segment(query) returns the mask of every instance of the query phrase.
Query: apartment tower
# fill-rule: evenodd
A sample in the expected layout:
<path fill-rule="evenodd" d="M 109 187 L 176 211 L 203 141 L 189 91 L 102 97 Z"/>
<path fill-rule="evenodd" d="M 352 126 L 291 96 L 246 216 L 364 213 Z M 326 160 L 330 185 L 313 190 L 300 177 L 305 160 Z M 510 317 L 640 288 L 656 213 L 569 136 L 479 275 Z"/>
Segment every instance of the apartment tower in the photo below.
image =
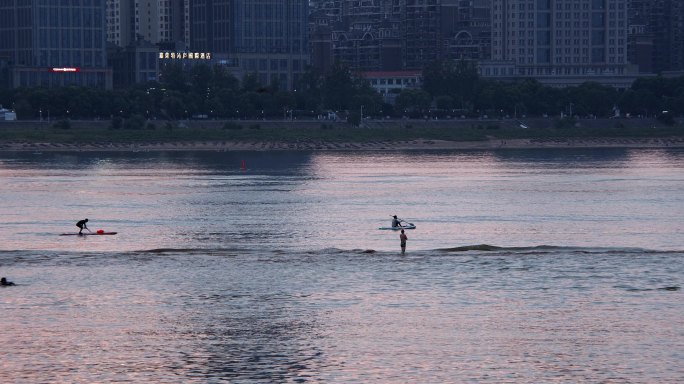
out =
<path fill-rule="evenodd" d="M 111 71 L 107 69 L 105 4 L 104 0 L 92 0 L 88 2 L 77 0 L 63 0 L 59 6 L 44 1 L 34 0 L 0 1 L 0 56 L 8 62 L 9 85 L 13 87 L 32 87 L 36 86 L 51 87 L 73 85 L 106 88 L 111 88 Z"/>
<path fill-rule="evenodd" d="M 601 77 L 619 78 L 631 72 L 627 57 L 627 0 L 492 0 L 492 60 L 510 63 L 505 74 L 520 77 L 533 77 L 556 86 L 573 85 L 572 81 L 564 83 L 564 81 L 574 77 L 576 81 L 596 80 L 602 82 Z M 627 84 L 613 84 L 622 88 Z"/>

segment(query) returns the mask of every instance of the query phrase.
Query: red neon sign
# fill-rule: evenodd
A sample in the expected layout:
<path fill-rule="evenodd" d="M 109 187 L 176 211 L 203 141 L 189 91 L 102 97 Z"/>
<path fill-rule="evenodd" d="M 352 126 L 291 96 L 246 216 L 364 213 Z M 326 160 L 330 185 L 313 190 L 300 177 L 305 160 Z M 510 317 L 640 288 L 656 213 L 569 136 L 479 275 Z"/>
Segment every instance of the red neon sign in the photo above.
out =
<path fill-rule="evenodd" d="M 63 67 L 61 68 L 51 68 L 50 71 L 53 72 L 80 72 L 80 68 L 70 67 Z"/>

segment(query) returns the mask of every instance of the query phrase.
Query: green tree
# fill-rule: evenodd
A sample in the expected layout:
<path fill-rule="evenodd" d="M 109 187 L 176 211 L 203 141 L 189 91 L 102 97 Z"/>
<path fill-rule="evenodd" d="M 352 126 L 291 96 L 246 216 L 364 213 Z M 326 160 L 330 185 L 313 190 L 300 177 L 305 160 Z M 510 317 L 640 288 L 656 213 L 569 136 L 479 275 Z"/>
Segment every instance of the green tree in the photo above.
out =
<path fill-rule="evenodd" d="M 453 98 L 450 96 L 446 95 L 442 95 L 435 98 L 435 104 L 438 109 L 447 110 L 451 110 L 453 107 Z"/>
<path fill-rule="evenodd" d="M 434 97 L 446 95 L 452 97 L 456 105 L 462 105 L 466 102 L 475 103 L 482 84 L 477 72 L 477 68 L 474 62 L 462 60 L 457 62 L 449 61 L 438 61 L 433 63 L 424 69 L 423 74 L 423 89 Z"/>
<path fill-rule="evenodd" d="M 323 78 L 322 91 L 323 106 L 326 108 L 339 111 L 340 110 L 346 110 L 350 108 L 350 102 L 354 94 L 354 85 L 350 70 L 346 67 L 338 63 L 332 67 L 330 72 Z"/>
<path fill-rule="evenodd" d="M 161 102 L 162 112 L 165 116 L 171 119 L 177 119 L 185 117 L 185 112 L 186 107 L 181 97 L 179 97 L 175 94 L 171 93 L 169 95 L 164 97 Z"/>
<path fill-rule="evenodd" d="M 416 89 L 404 89 L 397 97 L 395 101 L 396 103 L 396 108 L 399 113 L 407 114 L 413 117 L 418 117 L 426 114 L 430 106 L 431 102 L 430 94 L 422 90 Z"/>
<path fill-rule="evenodd" d="M 193 66 L 190 73 L 191 82 L 193 91 L 199 95 L 203 95 L 205 99 L 208 92 L 209 94 L 210 87 L 213 81 L 214 72 L 209 65 L 204 64 Z"/>
<path fill-rule="evenodd" d="M 359 112 L 350 112 L 347 117 L 347 122 L 352 125 L 357 127 L 360 126 L 361 122 L 361 117 Z"/>
<path fill-rule="evenodd" d="M 258 80 L 257 75 L 256 73 L 248 73 L 244 75 L 242 82 L 242 92 L 256 92 L 260 87 L 261 89 L 261 85 Z"/>
<path fill-rule="evenodd" d="M 220 90 L 230 90 L 237 91 L 239 88 L 239 81 L 230 73 L 226 70 L 224 66 L 216 65 L 213 68 L 213 73 L 211 85 L 214 89 L 214 93 Z"/>
<path fill-rule="evenodd" d="M 25 99 L 18 99 L 14 104 L 13 108 L 17 116 L 17 118 L 22 120 L 26 119 L 30 119 L 34 118 L 34 113 L 35 115 L 34 109 L 29 102 Z"/>
<path fill-rule="evenodd" d="M 187 81 L 185 73 L 181 64 L 179 63 L 171 63 L 167 64 L 162 68 L 160 76 L 160 81 L 169 89 L 177 91 L 186 91 L 188 81 Z"/>

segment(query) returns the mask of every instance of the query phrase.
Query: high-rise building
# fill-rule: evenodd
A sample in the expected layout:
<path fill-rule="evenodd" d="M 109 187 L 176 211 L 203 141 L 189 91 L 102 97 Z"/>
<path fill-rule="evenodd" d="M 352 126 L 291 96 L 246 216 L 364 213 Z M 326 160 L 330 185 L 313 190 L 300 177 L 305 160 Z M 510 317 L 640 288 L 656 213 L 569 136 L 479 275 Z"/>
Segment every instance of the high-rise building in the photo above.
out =
<path fill-rule="evenodd" d="M 629 7 L 630 36 L 629 53 L 630 60 L 639 66 L 641 72 L 650 72 L 659 73 L 671 71 L 684 71 L 684 3 L 680 0 L 631 0 Z"/>
<path fill-rule="evenodd" d="M 441 0 L 406 0 L 404 16 L 402 24 L 404 29 L 403 37 L 404 49 L 403 55 L 405 69 L 422 69 L 434 62 L 443 58 L 443 53 L 442 44 L 443 38 L 441 31 L 440 18 L 441 4 Z"/>
<path fill-rule="evenodd" d="M 312 28 L 312 37 L 317 38 L 312 42 L 320 46 L 327 39 L 332 47 L 332 60 L 343 63 L 356 70 L 363 71 L 389 71 L 398 70 L 403 67 L 402 28 L 401 23 L 404 17 L 405 8 L 403 2 L 392 0 L 354 1 L 345 0 L 341 1 L 328 1 L 318 4 L 317 8 L 311 16 Z M 315 66 L 320 68 L 320 58 L 315 50 L 316 46 L 312 46 L 313 61 Z"/>
<path fill-rule="evenodd" d="M 106 0 L 107 6 L 107 41 L 121 47 L 129 46 L 137 40 L 143 40 L 155 44 L 176 44 L 180 42 L 185 42 L 187 31 L 186 12 L 188 0 Z"/>
<path fill-rule="evenodd" d="M 654 67 L 653 62 L 654 57 L 653 50 L 655 37 L 649 21 L 652 15 L 653 0 L 633 0 L 629 3 L 628 12 L 628 22 L 629 26 L 628 35 L 628 61 L 637 66 L 640 73 L 653 73 Z"/>
<path fill-rule="evenodd" d="M 488 60 L 491 56 L 491 0 L 441 0 L 441 35 L 443 39 L 444 53 L 445 58 L 455 60 Z"/>
<path fill-rule="evenodd" d="M 318 68 L 331 61 L 341 62 L 356 70 L 369 71 L 421 70 L 436 60 L 453 59 L 482 60 L 490 57 L 490 0 L 320 0 L 312 2 L 311 25 L 313 65 Z"/>
<path fill-rule="evenodd" d="M 188 35 L 188 12 L 189 0 L 106 0 L 107 8 L 107 39 L 110 44 L 109 51 L 109 63 L 114 71 L 114 87 L 125 87 L 135 83 L 158 80 L 159 65 L 158 58 L 160 49 L 167 51 L 179 52 L 186 51 Z"/>
<path fill-rule="evenodd" d="M 277 84 L 284 89 L 294 89 L 309 62 L 308 39 L 308 0 L 192 0 L 190 6 L 190 49 L 210 53 L 215 60 L 228 64 L 237 77 L 250 73 L 256 74 L 260 84 L 271 85 Z"/>
<path fill-rule="evenodd" d="M 9 65 L 10 85 L 14 87 L 42 86 L 46 87 L 72 85 L 108 88 L 112 87 L 112 72 L 107 68 L 106 45 L 105 0 L 93 0 L 86 2 L 78 0 L 66 0 L 61 2 L 59 7 L 40 0 L 0 1 L 0 57 L 5 57 Z"/>
<path fill-rule="evenodd" d="M 492 0 L 492 58 L 494 65 L 481 65 L 481 71 L 484 76 L 499 76 L 532 77 L 550 85 L 564 86 L 592 80 L 620 87 L 630 86 L 632 79 L 632 69 L 627 60 L 627 0 Z"/>

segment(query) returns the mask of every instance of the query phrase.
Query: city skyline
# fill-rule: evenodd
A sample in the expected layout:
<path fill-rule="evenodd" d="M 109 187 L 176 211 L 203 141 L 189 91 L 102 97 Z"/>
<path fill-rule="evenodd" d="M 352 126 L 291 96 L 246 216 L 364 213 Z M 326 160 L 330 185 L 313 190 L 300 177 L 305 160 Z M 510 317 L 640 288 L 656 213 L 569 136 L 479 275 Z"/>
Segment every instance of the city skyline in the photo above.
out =
<path fill-rule="evenodd" d="M 620 88 L 626 87 L 638 77 L 684 70 L 684 34 L 680 27 L 684 18 L 684 6 L 675 0 L 425 0 L 320 0 L 316 1 L 236 0 L 94 0 L 87 7 L 78 2 L 67 2 L 60 6 L 34 1 L 28 6 L 10 1 L 0 8 L 0 55 L 0 62 L 8 78 L 2 81 L 9 86 L 32 85 L 86 84 L 109 88 L 112 83 L 118 87 L 158 78 L 160 69 L 172 61 L 188 66 L 195 65 L 195 52 L 209 63 L 222 65 L 239 79 L 252 72 L 262 85 L 276 84 L 293 90 L 307 67 L 326 72 L 336 61 L 358 72 L 419 71 L 439 60 L 467 60 L 477 62 L 480 76 L 502 80 L 531 77 L 551 86 L 577 85 L 589 79 Z M 54 68 L 78 68 L 61 76 L 44 74 Z"/>

